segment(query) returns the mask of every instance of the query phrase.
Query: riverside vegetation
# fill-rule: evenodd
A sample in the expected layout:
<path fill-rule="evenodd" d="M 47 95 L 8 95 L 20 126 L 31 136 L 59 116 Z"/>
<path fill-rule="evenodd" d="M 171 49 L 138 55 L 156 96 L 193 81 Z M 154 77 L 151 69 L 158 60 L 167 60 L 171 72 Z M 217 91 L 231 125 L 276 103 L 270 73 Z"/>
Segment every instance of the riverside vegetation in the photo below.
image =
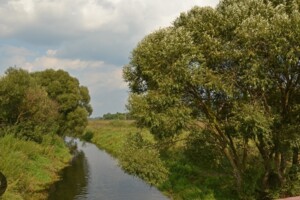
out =
<path fill-rule="evenodd" d="M 88 125 L 86 134 L 89 135 L 92 142 L 118 159 L 120 166 L 126 171 L 131 174 L 135 174 L 150 184 L 155 186 L 165 194 L 175 200 L 188 199 L 239 199 L 232 187 L 232 179 L 218 167 L 211 168 L 210 151 L 205 155 L 199 154 L 204 162 L 198 163 L 193 160 L 194 153 L 190 153 L 194 150 L 187 146 L 188 134 L 176 138 L 177 142 L 158 144 L 148 130 L 137 128 L 134 120 L 90 120 Z M 158 150 L 157 145 L 160 145 L 161 155 Z"/>
<path fill-rule="evenodd" d="M 47 191 L 46 191 L 51 184 L 59 179 L 58 172 L 66 166 L 71 158 L 71 156 L 62 139 L 57 136 L 45 136 L 42 143 L 38 143 L 17 138 L 10 134 L 0 137 L 0 170 L 6 175 L 8 182 L 8 187 L 1 200 L 46 199 Z"/>
<path fill-rule="evenodd" d="M 40 199 L 46 199 L 47 194 L 47 190 L 52 183 L 59 179 L 58 172 L 66 166 L 71 158 L 69 150 L 66 146 L 63 139 L 64 135 L 80 136 L 83 132 L 87 123 L 87 117 L 91 114 L 92 110 L 89 103 L 90 99 L 88 90 L 85 86 L 80 86 L 78 80 L 62 70 L 47 70 L 39 72 L 30 73 L 25 70 L 16 68 L 9 68 L 0 79 L 0 171 L 7 177 L 8 185 L 7 189 L 1 199 L 5 200 Z"/>

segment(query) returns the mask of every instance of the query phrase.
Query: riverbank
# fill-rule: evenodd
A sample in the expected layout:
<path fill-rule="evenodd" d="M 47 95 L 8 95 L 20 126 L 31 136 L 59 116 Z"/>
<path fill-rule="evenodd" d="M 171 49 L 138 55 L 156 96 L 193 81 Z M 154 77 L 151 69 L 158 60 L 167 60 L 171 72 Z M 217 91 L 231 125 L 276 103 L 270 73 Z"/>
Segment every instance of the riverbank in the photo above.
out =
<path fill-rule="evenodd" d="M 8 183 L 8 187 L 1 200 L 25 200 L 29 199 L 40 200 L 47 198 L 49 186 L 59 179 L 59 173 L 63 168 L 67 166 L 71 156 L 62 138 L 55 135 L 47 135 L 43 136 L 43 141 L 39 144 L 35 142 L 22 140 L 14 137 L 11 135 L 6 135 L 0 138 L 0 171 L 6 176 Z"/>
<path fill-rule="evenodd" d="M 211 200 L 216 199 L 229 199 L 233 200 L 237 198 L 231 187 L 230 177 L 225 174 L 219 173 L 214 170 L 211 170 L 203 163 L 196 164 L 187 159 L 184 153 L 185 145 L 184 140 L 175 144 L 170 147 L 166 148 L 160 152 L 160 161 L 158 161 L 153 150 L 145 147 L 133 148 L 130 139 L 134 140 L 134 134 L 138 132 L 149 146 L 155 146 L 155 142 L 152 136 L 147 130 L 140 130 L 135 127 L 134 121 L 122 121 L 90 120 L 87 130 L 93 133 L 92 142 L 112 155 L 119 160 L 119 164 L 126 170 L 130 172 L 126 166 L 126 163 L 130 162 L 134 162 L 134 169 L 140 169 L 139 176 L 149 183 L 153 184 L 161 191 L 172 199 L 176 200 L 187 199 L 207 199 Z M 155 175 L 158 174 L 163 174 L 157 178 Z M 145 174 L 150 174 L 150 176 L 145 176 Z M 167 177 L 163 176 L 167 173 Z"/>

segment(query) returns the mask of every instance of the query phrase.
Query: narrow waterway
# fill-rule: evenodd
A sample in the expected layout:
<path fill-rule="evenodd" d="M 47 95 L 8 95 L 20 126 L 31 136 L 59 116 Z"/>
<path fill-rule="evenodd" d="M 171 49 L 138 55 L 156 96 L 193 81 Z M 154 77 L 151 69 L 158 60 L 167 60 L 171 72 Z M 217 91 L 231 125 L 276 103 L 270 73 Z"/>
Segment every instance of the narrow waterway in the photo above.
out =
<path fill-rule="evenodd" d="M 62 173 L 62 180 L 53 185 L 49 195 L 49 200 L 164 200 L 169 199 L 164 196 L 155 188 L 151 187 L 140 179 L 129 175 L 123 172 L 118 166 L 116 161 L 107 153 L 97 148 L 94 144 L 83 142 L 77 139 L 76 138 L 77 147 L 79 152 L 75 159 L 73 160 L 72 165 L 64 169 Z"/>

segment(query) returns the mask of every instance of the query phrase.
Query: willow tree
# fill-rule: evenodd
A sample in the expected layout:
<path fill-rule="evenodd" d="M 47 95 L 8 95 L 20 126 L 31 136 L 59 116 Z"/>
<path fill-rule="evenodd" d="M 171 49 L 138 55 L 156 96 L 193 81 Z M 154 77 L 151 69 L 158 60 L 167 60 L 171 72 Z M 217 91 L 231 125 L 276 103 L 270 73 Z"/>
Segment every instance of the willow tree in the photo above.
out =
<path fill-rule="evenodd" d="M 271 189 L 277 189 L 281 186 L 291 186 L 293 181 L 297 180 L 299 161 L 300 83 L 300 22 L 299 1 L 237 0 L 223 0 L 215 9 L 207 7 L 203 8 L 196 7 L 176 19 L 173 26 L 159 30 L 145 37 L 133 51 L 130 63 L 124 67 L 124 78 L 129 84 L 131 91 L 128 107 L 132 114 L 137 120 L 138 125 L 149 127 L 150 131 L 159 139 L 169 138 L 184 131 L 198 132 L 204 129 L 208 134 L 207 141 L 211 141 L 215 144 L 217 150 L 229 161 L 236 183 L 238 192 L 242 193 L 245 183 L 245 179 L 254 160 L 260 174 L 260 183 L 256 186 L 258 190 L 267 191 Z M 293 177 L 289 176 L 293 172 Z"/>

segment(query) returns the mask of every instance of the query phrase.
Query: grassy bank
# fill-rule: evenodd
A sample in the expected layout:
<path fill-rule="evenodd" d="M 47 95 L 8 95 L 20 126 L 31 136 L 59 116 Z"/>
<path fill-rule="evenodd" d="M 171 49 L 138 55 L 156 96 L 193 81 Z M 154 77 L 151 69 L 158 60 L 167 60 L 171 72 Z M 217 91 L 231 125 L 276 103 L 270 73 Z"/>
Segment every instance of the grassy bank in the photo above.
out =
<path fill-rule="evenodd" d="M 66 166 L 71 157 L 68 149 L 65 145 L 63 140 L 57 136 L 44 136 L 41 144 L 30 141 L 21 140 L 10 135 L 7 135 L 0 138 L 0 171 L 7 177 L 8 185 L 6 192 L 2 197 L 2 200 L 32 200 L 47 199 L 47 189 L 54 181 L 58 180 L 58 172 Z"/>
<path fill-rule="evenodd" d="M 88 130 L 94 134 L 92 141 L 94 143 L 120 160 L 120 164 L 124 166 L 129 162 L 134 162 L 134 169 L 140 169 L 137 174 L 148 182 L 153 184 L 160 190 L 175 200 L 188 199 L 237 199 L 231 187 L 231 179 L 225 174 L 219 173 L 214 169 L 213 171 L 203 163 L 196 164 L 187 159 L 184 153 L 185 147 L 184 140 L 160 151 L 160 162 L 157 161 L 155 152 L 152 150 L 144 147 L 132 148 L 130 140 L 134 140 L 133 135 L 138 132 L 150 147 L 156 144 L 148 131 L 136 129 L 133 121 L 117 121 L 91 120 L 89 123 Z M 167 169 L 167 178 L 161 176 L 163 181 L 155 181 L 157 174 L 165 173 L 164 169 Z M 127 166 L 124 167 L 130 172 Z M 124 163 L 124 155 L 126 160 Z"/>
<path fill-rule="evenodd" d="M 123 145 L 127 138 L 129 134 L 137 132 L 137 129 L 134 124 L 133 121 L 111 120 L 113 121 L 107 120 L 90 120 L 87 129 L 92 131 L 94 135 L 92 139 L 92 142 L 101 148 L 105 150 L 115 157 L 119 157 L 122 152 Z"/>

